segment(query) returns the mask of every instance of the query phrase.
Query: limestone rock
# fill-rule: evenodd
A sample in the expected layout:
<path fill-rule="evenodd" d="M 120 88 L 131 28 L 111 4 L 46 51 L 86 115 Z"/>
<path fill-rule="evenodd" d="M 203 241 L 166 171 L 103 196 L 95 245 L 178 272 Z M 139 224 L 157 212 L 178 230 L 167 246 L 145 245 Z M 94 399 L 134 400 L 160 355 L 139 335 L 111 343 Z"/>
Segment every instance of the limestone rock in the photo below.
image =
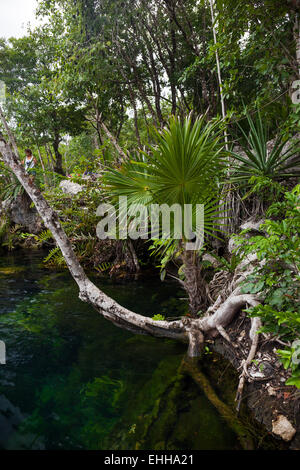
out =
<path fill-rule="evenodd" d="M 73 182 L 69 180 L 63 180 L 59 185 L 62 191 L 66 194 L 76 195 L 77 194 L 82 191 L 83 191 L 84 187 L 81 185 L 77 183 Z"/>
<path fill-rule="evenodd" d="M 43 225 L 42 221 L 34 207 L 31 207 L 31 201 L 29 197 L 25 194 L 19 195 L 16 199 L 3 201 L 1 205 L 1 210 L 6 213 L 14 224 L 20 225 L 26 229 L 29 233 L 38 234 L 42 229 Z"/>
<path fill-rule="evenodd" d="M 276 419 L 272 421 L 272 432 L 280 437 L 287 442 L 292 440 L 292 439 L 296 433 L 296 430 L 284 415 L 278 415 Z"/>
<path fill-rule="evenodd" d="M 241 230 L 249 230 L 252 232 L 264 233 L 264 232 L 260 227 L 265 221 L 264 219 L 256 221 L 254 220 L 249 219 L 241 225 Z"/>
<path fill-rule="evenodd" d="M 267 391 L 270 396 L 276 396 L 277 394 L 276 395 L 276 390 L 270 385 L 268 386 L 267 387 Z"/>
<path fill-rule="evenodd" d="M 238 246 L 235 241 L 234 238 L 230 238 L 228 244 L 228 250 L 230 254 L 233 254 L 235 249 L 238 247 Z"/>
<path fill-rule="evenodd" d="M 210 254 L 208 253 L 206 253 L 204 254 L 202 259 L 205 261 L 207 261 L 211 263 L 211 264 L 214 268 L 218 268 L 220 265 L 219 261 L 214 257 Z"/>

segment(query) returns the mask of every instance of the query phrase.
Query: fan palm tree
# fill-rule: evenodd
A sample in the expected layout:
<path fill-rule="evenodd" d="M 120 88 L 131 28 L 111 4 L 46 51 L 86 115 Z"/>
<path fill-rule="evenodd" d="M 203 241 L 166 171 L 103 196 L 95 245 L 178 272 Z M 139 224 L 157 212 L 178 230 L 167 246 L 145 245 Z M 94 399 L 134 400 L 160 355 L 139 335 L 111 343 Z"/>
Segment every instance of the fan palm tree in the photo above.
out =
<path fill-rule="evenodd" d="M 192 206 L 191 234 L 198 235 L 195 223 L 197 212 L 197 204 L 204 204 L 204 230 L 206 234 L 213 234 L 217 231 L 216 224 L 220 218 L 220 179 L 225 167 L 223 153 L 222 134 L 220 130 L 220 122 L 216 120 L 209 123 L 205 123 L 205 117 L 197 118 L 193 123 L 190 115 L 182 122 L 179 118 L 172 116 L 166 128 L 162 130 L 153 129 L 154 145 L 150 147 L 147 153 L 143 152 L 138 160 L 125 161 L 120 169 L 108 169 L 104 176 L 104 186 L 109 195 L 114 199 L 120 196 L 127 196 L 128 207 L 134 204 L 167 204 L 171 206 L 176 203 L 181 207 L 183 216 L 187 203 Z M 207 305 L 207 287 L 201 275 L 201 268 L 198 250 L 187 250 L 188 239 L 184 235 L 178 242 L 182 255 L 184 278 L 184 286 L 188 294 L 191 314 L 195 316 L 201 309 Z M 120 212 L 119 217 L 123 217 Z"/>

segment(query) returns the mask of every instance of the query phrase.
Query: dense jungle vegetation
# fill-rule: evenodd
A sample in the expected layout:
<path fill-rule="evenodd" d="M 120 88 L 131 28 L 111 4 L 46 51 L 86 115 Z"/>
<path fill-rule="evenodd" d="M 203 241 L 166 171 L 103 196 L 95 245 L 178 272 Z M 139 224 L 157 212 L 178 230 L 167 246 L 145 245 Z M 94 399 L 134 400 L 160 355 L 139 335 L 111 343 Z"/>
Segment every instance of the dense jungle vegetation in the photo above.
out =
<path fill-rule="evenodd" d="M 207 315 L 216 315 L 239 295 L 240 307 L 255 324 L 262 340 L 272 342 L 278 358 L 288 372 L 286 385 L 300 389 L 300 271 L 299 230 L 300 226 L 299 75 L 300 63 L 299 0 L 215 0 L 40 0 L 38 9 L 41 25 L 19 39 L 0 40 L 0 79 L 5 85 L 5 98 L 2 105 L 3 143 L 11 139 L 7 122 L 16 141 L 14 149 L 23 158 L 25 148 L 31 148 L 38 162 L 32 181 L 39 187 L 44 198 L 55 211 L 79 261 L 90 274 L 128 282 L 160 276 L 162 282 L 171 276 L 185 292 L 187 302 L 181 305 L 182 315 L 171 323 L 164 312 L 155 312 L 147 324 L 148 332 L 158 336 L 159 324 L 168 337 L 188 336 L 192 356 L 203 341 L 195 330 L 197 324 L 204 336 L 213 329 L 230 342 L 225 323 L 217 321 L 208 327 Z M 96 235 L 97 208 L 101 202 L 115 204 L 120 196 L 127 196 L 129 207 L 141 204 L 180 204 L 204 204 L 204 245 L 198 250 L 187 250 L 186 239 L 99 240 Z M 41 222 L 34 231 L 14 219 L 15 203 L 29 214 L 39 205 L 23 184 L 22 173 L 15 172 L 6 142 L 1 164 L 0 195 L 2 206 L 0 229 L 1 249 L 11 251 L 21 247 L 49 249 L 43 262 L 46 268 L 65 269 L 70 263 L 53 230 Z M 75 193 L 63 191 L 64 180 L 80 185 Z M 109 311 L 107 318 L 115 323 L 115 312 Z M 246 360 L 246 368 L 256 359 L 250 355 Z M 142 330 L 137 318 L 132 331 Z M 122 224 L 124 215 L 120 209 L 117 215 Z M 240 380 L 247 381 L 245 367 Z"/>

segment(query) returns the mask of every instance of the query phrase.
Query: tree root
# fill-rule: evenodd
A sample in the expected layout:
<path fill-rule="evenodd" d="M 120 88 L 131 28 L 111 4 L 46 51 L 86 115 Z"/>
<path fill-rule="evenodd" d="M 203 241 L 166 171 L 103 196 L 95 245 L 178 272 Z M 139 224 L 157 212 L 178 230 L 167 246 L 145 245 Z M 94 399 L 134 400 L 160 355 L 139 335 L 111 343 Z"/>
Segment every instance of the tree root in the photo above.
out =
<path fill-rule="evenodd" d="M 220 305 L 220 299 L 218 298 L 215 304 L 219 305 L 214 314 L 211 315 L 207 314 L 203 317 L 195 321 L 198 327 L 204 334 L 215 330 L 219 331 L 219 333 L 227 339 L 229 338 L 227 334 L 224 335 L 224 329 L 234 318 L 237 313 L 243 308 L 247 305 L 254 306 L 259 305 L 259 300 L 257 296 L 248 294 L 239 294 L 234 291 L 227 299 L 227 300 Z M 214 310 L 214 306 L 209 309 L 207 313 Z M 231 342 L 230 338 L 228 342 Z"/>
<path fill-rule="evenodd" d="M 187 353 L 188 357 L 192 358 L 200 356 L 203 348 L 204 342 L 204 336 L 200 330 L 192 327 L 187 330 L 189 342 L 189 345 Z"/>
<path fill-rule="evenodd" d="M 217 325 L 216 328 L 217 330 L 223 338 L 229 342 L 234 348 L 238 348 L 238 345 L 233 342 L 230 338 L 226 331 L 221 325 Z"/>
<path fill-rule="evenodd" d="M 251 323 L 251 329 L 249 335 L 252 342 L 250 350 L 247 359 L 243 361 L 241 365 L 242 367 L 242 372 L 240 377 L 235 400 L 237 401 L 237 406 L 236 408 L 239 413 L 242 397 L 245 382 L 247 377 L 249 377 L 248 370 L 248 366 L 250 365 L 254 358 L 257 350 L 259 338 L 258 330 L 261 326 L 261 322 L 259 318 L 252 318 Z"/>

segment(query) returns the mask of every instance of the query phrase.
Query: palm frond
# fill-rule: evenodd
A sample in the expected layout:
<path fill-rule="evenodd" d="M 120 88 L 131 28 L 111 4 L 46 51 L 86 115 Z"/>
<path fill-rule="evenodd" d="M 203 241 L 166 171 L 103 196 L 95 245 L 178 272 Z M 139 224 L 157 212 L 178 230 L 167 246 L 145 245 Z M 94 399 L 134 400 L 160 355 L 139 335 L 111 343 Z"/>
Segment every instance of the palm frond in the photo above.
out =
<path fill-rule="evenodd" d="M 273 180 L 282 180 L 300 175 L 299 166 L 300 168 L 300 147 L 299 142 L 288 144 L 287 138 L 282 135 L 277 136 L 271 151 L 268 150 L 268 131 L 267 126 L 263 123 L 260 112 L 258 110 L 256 123 L 254 122 L 250 115 L 246 114 L 247 120 L 250 130 L 248 136 L 239 124 L 240 130 L 244 138 L 244 142 L 240 144 L 245 155 L 241 155 L 233 151 L 227 151 L 233 160 L 233 164 L 232 181 L 245 185 L 249 185 L 249 181 L 252 176 L 269 178 Z M 283 149 L 287 144 L 287 149 Z"/>

